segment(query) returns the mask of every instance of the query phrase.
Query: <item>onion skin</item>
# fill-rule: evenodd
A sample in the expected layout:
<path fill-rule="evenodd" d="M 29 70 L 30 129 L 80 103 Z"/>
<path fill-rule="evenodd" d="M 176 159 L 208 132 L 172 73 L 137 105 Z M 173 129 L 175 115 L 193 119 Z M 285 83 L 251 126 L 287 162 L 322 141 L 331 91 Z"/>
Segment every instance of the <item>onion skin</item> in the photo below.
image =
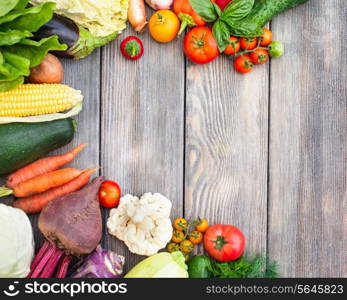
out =
<path fill-rule="evenodd" d="M 146 0 L 146 2 L 151 8 L 155 10 L 159 10 L 170 9 L 171 6 L 173 2 L 173 0 Z"/>
<path fill-rule="evenodd" d="M 144 0 L 129 0 L 128 15 L 128 19 L 130 23 L 136 32 L 142 32 L 144 29 L 147 23 L 146 18 L 146 14 Z"/>

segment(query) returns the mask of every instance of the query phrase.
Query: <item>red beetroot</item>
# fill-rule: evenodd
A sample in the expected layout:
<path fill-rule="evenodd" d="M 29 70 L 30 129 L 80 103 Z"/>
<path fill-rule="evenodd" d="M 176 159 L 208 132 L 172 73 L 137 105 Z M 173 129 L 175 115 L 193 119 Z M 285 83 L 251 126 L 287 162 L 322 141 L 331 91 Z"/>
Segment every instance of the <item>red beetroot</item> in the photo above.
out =
<path fill-rule="evenodd" d="M 65 277 L 70 260 L 69 255 L 79 256 L 91 253 L 97 246 L 101 240 L 102 232 L 102 219 L 97 194 L 101 184 L 105 179 L 102 177 L 98 177 L 91 183 L 79 191 L 57 198 L 50 202 L 41 212 L 38 223 L 39 228 L 47 240 L 33 261 L 31 268 L 30 278 L 46 278 L 51 277 L 60 262 L 56 276 L 60 278 Z"/>

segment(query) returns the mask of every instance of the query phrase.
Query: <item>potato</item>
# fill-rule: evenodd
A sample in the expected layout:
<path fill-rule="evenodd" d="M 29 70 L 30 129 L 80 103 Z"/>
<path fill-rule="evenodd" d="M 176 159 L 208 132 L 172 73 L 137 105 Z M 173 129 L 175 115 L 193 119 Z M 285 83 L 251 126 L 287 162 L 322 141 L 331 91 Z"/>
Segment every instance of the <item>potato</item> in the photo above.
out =
<path fill-rule="evenodd" d="M 63 81 L 64 77 L 64 70 L 63 66 L 59 60 L 58 58 L 51 54 L 47 54 L 45 58 L 40 65 L 31 69 L 31 73 L 29 77 L 28 76 L 28 81 L 31 83 L 38 83 L 36 84 L 45 83 L 60 83 Z"/>

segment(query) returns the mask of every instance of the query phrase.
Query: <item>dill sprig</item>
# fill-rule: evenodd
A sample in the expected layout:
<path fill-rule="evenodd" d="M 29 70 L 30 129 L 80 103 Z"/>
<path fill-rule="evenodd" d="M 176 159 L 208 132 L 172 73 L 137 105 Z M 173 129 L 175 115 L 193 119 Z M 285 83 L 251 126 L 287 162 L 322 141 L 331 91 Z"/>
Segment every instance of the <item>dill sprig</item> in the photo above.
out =
<path fill-rule="evenodd" d="M 277 263 L 273 262 L 269 262 L 265 255 L 257 255 L 254 259 L 250 259 L 245 256 L 242 257 L 237 260 L 229 262 L 212 262 L 209 270 L 214 278 L 275 278 L 279 276 Z"/>

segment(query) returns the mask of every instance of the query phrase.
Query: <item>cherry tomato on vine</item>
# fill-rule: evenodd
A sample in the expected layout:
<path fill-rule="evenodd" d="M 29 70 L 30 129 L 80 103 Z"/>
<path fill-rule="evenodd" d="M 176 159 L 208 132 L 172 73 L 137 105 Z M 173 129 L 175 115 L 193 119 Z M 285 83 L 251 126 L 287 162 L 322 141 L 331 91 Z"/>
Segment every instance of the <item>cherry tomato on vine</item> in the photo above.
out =
<path fill-rule="evenodd" d="M 258 41 L 258 39 L 257 38 L 253 38 L 241 37 L 240 40 L 240 45 L 241 49 L 246 50 L 252 50 L 256 48 Z"/>
<path fill-rule="evenodd" d="M 182 232 L 184 231 L 174 230 L 172 235 L 172 239 L 171 239 L 174 243 L 178 243 L 182 242 L 185 238 L 185 234 Z"/>
<path fill-rule="evenodd" d="M 240 42 L 238 38 L 234 36 L 231 36 L 230 39 L 230 44 L 228 45 L 227 46 L 225 50 L 224 49 L 224 54 L 229 55 L 233 55 L 238 52 L 240 51 Z"/>
<path fill-rule="evenodd" d="M 167 251 L 170 253 L 178 251 L 180 251 L 180 248 L 178 244 L 174 243 L 169 243 L 167 246 Z"/>
<path fill-rule="evenodd" d="M 264 64 L 268 59 L 269 55 L 267 49 L 257 48 L 249 55 L 251 59 L 254 64 Z"/>
<path fill-rule="evenodd" d="M 191 253 L 189 252 L 193 251 L 194 247 L 193 243 L 189 240 L 185 240 L 180 243 L 180 250 L 184 253 Z"/>
<path fill-rule="evenodd" d="M 208 229 L 209 224 L 207 220 L 202 218 L 203 219 L 199 218 L 198 221 L 197 225 L 195 227 L 196 230 L 203 233 Z"/>
<path fill-rule="evenodd" d="M 263 28 L 263 33 L 261 37 L 260 38 L 260 46 L 263 46 L 264 47 L 269 45 L 272 41 L 272 33 L 269 29 L 265 28 Z"/>
<path fill-rule="evenodd" d="M 273 41 L 269 46 L 269 53 L 272 58 L 273 56 L 273 58 L 282 56 L 284 52 L 284 44 L 278 41 Z"/>
<path fill-rule="evenodd" d="M 241 55 L 236 58 L 234 62 L 234 67 L 236 71 L 243 74 L 247 73 L 251 71 L 253 67 L 253 64 L 249 56 L 247 55 Z"/>
<path fill-rule="evenodd" d="M 218 57 L 219 53 L 218 47 L 216 41 L 210 28 L 203 26 L 198 26 L 189 31 L 185 37 L 184 42 L 184 52 L 191 61 L 198 64 L 205 64 L 213 60 Z"/>
<path fill-rule="evenodd" d="M 116 207 L 119 203 L 121 196 L 121 190 L 119 186 L 116 182 L 110 181 L 104 181 L 101 185 L 98 194 L 99 201 L 102 206 L 106 208 L 111 208 Z"/>
<path fill-rule="evenodd" d="M 189 239 L 192 243 L 193 244 L 195 245 L 201 243 L 203 239 L 203 234 L 200 232 L 196 230 L 197 231 L 192 231 L 189 235 Z"/>
<path fill-rule="evenodd" d="M 188 225 L 188 222 L 183 218 L 176 218 L 178 219 L 174 220 L 173 225 L 174 228 L 179 231 L 183 231 L 187 229 Z"/>

